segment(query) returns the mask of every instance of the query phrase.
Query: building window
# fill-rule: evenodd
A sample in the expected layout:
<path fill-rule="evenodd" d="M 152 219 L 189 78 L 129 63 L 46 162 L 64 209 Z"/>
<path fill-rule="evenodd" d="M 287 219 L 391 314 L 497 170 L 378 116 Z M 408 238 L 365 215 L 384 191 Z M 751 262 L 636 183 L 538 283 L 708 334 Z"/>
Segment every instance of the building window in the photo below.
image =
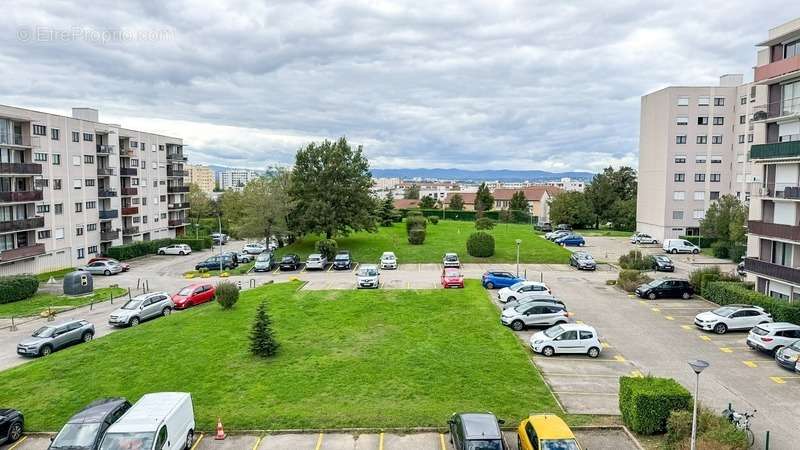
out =
<path fill-rule="evenodd" d="M 95 185 L 95 179 L 85 179 L 85 186 L 88 187 L 94 187 Z"/>
<path fill-rule="evenodd" d="M 92 155 L 85 155 L 84 158 L 84 163 L 89 164 L 94 164 L 94 156 Z"/>
<path fill-rule="evenodd" d="M 753 141 L 753 135 L 751 132 L 747 137 L 747 141 L 748 143 L 752 143 Z"/>
<path fill-rule="evenodd" d="M 40 179 L 35 179 L 35 186 L 38 188 L 45 188 L 49 186 L 49 179 L 43 178 L 38 178 Z"/>
<path fill-rule="evenodd" d="M 696 138 L 696 143 L 699 144 L 707 144 L 707 136 L 705 135 L 698 135 Z"/>
<path fill-rule="evenodd" d="M 710 98 L 707 96 L 700 96 L 702 97 L 698 97 L 698 106 L 708 106 L 710 101 Z"/>
<path fill-rule="evenodd" d="M 143 224 L 147 224 L 148 222 L 148 216 L 143 216 L 142 218 L 142 222 Z"/>
<path fill-rule="evenodd" d="M 697 201 L 703 201 L 705 198 L 705 192 L 703 191 L 695 191 L 694 194 L 694 200 Z"/>
<path fill-rule="evenodd" d="M 696 219 L 703 219 L 704 217 L 704 213 L 705 211 L 701 209 L 698 209 L 693 211 L 693 218 Z"/>
<path fill-rule="evenodd" d="M 77 248 L 77 259 L 84 259 L 84 250 L 83 248 L 79 248 L 78 250 Z"/>
<path fill-rule="evenodd" d="M 87 250 L 89 254 L 96 254 L 97 252 L 97 246 L 89 246 Z"/>
<path fill-rule="evenodd" d="M 49 230 L 41 230 L 43 231 L 38 231 L 37 236 L 37 237 L 39 240 L 51 238 L 51 231 Z"/>
<path fill-rule="evenodd" d="M 97 224 L 95 223 L 91 223 L 93 224 L 87 224 L 86 229 L 88 231 L 96 231 L 97 229 Z"/>
<path fill-rule="evenodd" d="M 42 125 L 37 125 L 35 123 L 32 127 L 32 133 L 33 135 L 42 136 L 46 136 L 46 126 Z"/>
<path fill-rule="evenodd" d="M 51 139 L 56 141 L 60 140 L 60 131 L 59 129 L 51 128 Z"/>
<path fill-rule="evenodd" d="M 707 155 L 697 154 L 695 158 L 695 162 L 698 164 L 705 164 L 706 162 L 706 156 Z"/>
<path fill-rule="evenodd" d="M 139 160 L 135 158 L 132 158 L 130 161 L 130 166 L 133 168 L 138 168 L 139 166 Z"/>
<path fill-rule="evenodd" d="M 688 117 L 682 116 L 684 117 L 677 117 L 676 120 L 676 125 L 680 126 L 684 126 L 688 125 Z"/>
<path fill-rule="evenodd" d="M 143 197 L 142 196 L 141 201 L 142 206 L 146 206 L 147 204 L 147 197 Z"/>
<path fill-rule="evenodd" d="M 79 142 L 80 140 L 80 133 L 78 132 L 73 131 L 72 134 L 72 142 Z"/>
<path fill-rule="evenodd" d="M 697 120 L 697 124 L 700 125 L 708 125 L 709 120 L 708 116 L 698 116 Z"/>
<path fill-rule="evenodd" d="M 672 215 L 673 220 L 683 220 L 684 216 L 684 212 L 682 211 L 674 211 L 673 210 Z"/>
<path fill-rule="evenodd" d="M 685 180 L 685 174 L 683 173 L 675 173 L 674 176 L 674 181 L 677 182 L 684 182 Z"/>
<path fill-rule="evenodd" d="M 686 135 L 677 135 L 676 138 L 676 144 L 686 144 Z"/>
<path fill-rule="evenodd" d="M 57 239 L 63 239 L 64 237 L 64 228 L 56 228 L 54 231 L 54 238 Z"/>
<path fill-rule="evenodd" d="M 674 162 L 677 163 L 686 163 L 686 156 L 684 155 L 676 155 L 674 159 Z"/>
<path fill-rule="evenodd" d="M 709 199 L 713 201 L 714 200 L 718 200 L 720 196 L 720 192 L 718 191 L 711 191 L 709 194 Z"/>
<path fill-rule="evenodd" d="M 63 214 L 63 204 L 59 203 L 60 204 L 54 204 L 54 213 L 55 215 L 59 215 Z"/>
<path fill-rule="evenodd" d="M 87 142 L 89 142 L 93 141 L 93 139 L 94 135 L 90 133 L 83 133 L 83 140 Z"/>
<path fill-rule="evenodd" d="M 712 144 L 722 144 L 722 135 L 713 135 L 712 138 Z"/>
<path fill-rule="evenodd" d="M 48 158 L 46 157 L 49 156 L 45 153 L 36 152 L 35 154 L 34 152 L 34 161 L 39 162 L 46 162 Z"/>
<path fill-rule="evenodd" d="M 704 182 L 705 180 L 705 174 L 703 173 L 695 173 L 694 176 L 694 181 L 697 182 Z"/>
<path fill-rule="evenodd" d="M 674 191 L 673 194 L 673 200 L 675 200 L 680 201 L 685 200 L 685 191 Z"/>
<path fill-rule="evenodd" d="M 746 124 L 746 116 L 744 115 L 740 115 L 739 118 L 739 124 Z"/>
<path fill-rule="evenodd" d="M 133 148 L 138 148 L 138 142 L 136 141 L 131 141 L 130 143 L 130 147 Z"/>
<path fill-rule="evenodd" d="M 724 125 L 724 117 L 720 117 L 717 116 L 713 117 L 713 125 Z"/>
<path fill-rule="evenodd" d="M 80 236 L 84 235 L 84 230 L 83 226 L 77 226 L 76 229 L 76 236 Z"/>
<path fill-rule="evenodd" d="M 717 173 L 714 173 L 710 174 L 710 181 L 713 182 L 720 182 L 721 180 L 721 174 Z"/>
<path fill-rule="evenodd" d="M 724 103 L 725 98 L 723 97 L 715 97 L 714 100 L 714 106 L 724 106 L 725 102 Z"/>
<path fill-rule="evenodd" d="M 80 179 L 77 179 L 73 180 L 73 188 L 76 189 L 81 189 L 82 187 L 82 180 Z"/>
<path fill-rule="evenodd" d="M 79 202 L 77 203 L 75 203 L 75 212 L 82 212 L 83 210 L 83 203 Z"/>
<path fill-rule="evenodd" d="M 784 59 L 791 58 L 795 56 L 800 55 L 800 40 L 796 40 L 791 42 L 784 44 Z"/>
<path fill-rule="evenodd" d="M 62 188 L 62 180 L 60 179 L 53 179 L 53 189 L 56 190 L 61 190 Z"/>
<path fill-rule="evenodd" d="M 44 213 L 49 213 L 50 211 L 50 205 L 44 204 L 42 205 L 37 205 L 36 210 L 37 208 L 37 213 L 41 214 Z"/>
<path fill-rule="evenodd" d="M 718 155 L 712 155 L 711 158 L 711 163 L 714 164 L 718 164 L 722 163 L 722 157 Z"/>
<path fill-rule="evenodd" d="M 745 135 L 741 134 L 743 135 L 738 135 L 738 143 L 741 144 L 745 143 Z"/>
<path fill-rule="evenodd" d="M 74 166 L 80 166 L 81 164 L 81 157 L 78 155 L 73 155 L 72 160 L 73 167 Z"/>
<path fill-rule="evenodd" d="M 52 154 L 52 164 L 55 165 L 60 165 L 61 163 L 61 161 L 60 154 Z"/>
<path fill-rule="evenodd" d="M 96 201 L 87 201 L 86 204 L 86 209 L 96 209 Z"/>
<path fill-rule="evenodd" d="M 740 105 L 745 105 L 747 101 L 747 97 L 745 96 L 744 96 L 740 98 Z"/>
<path fill-rule="evenodd" d="M 680 96 L 682 97 L 678 97 L 677 102 L 677 106 L 688 106 L 689 104 L 689 97 L 685 96 Z"/>

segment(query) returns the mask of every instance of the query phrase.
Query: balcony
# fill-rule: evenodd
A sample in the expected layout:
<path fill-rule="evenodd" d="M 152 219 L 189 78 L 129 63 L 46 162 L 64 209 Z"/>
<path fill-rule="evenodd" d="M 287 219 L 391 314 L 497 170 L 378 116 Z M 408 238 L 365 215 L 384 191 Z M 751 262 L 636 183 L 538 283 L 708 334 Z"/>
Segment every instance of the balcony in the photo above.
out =
<path fill-rule="evenodd" d="M 101 238 L 100 236 L 101 241 L 111 241 L 115 240 L 119 238 L 120 232 L 119 230 L 107 231 L 105 231 L 101 230 Z"/>
<path fill-rule="evenodd" d="M 123 167 L 124 168 L 120 168 L 120 175 L 123 176 L 137 176 L 138 172 L 137 168 Z"/>
<path fill-rule="evenodd" d="M 35 190 L 31 191 L 14 191 L 0 192 L 0 201 L 7 202 L 30 202 L 41 201 L 43 198 L 43 192 L 39 190 Z"/>
<path fill-rule="evenodd" d="M 24 147 L 29 148 L 40 148 L 40 136 L 35 136 L 25 135 L 14 133 L 13 139 L 8 139 L 9 135 L 3 135 L 0 141 L 3 145 Z"/>
<path fill-rule="evenodd" d="M 100 176 L 114 176 L 115 172 L 113 168 L 97 168 L 97 175 Z"/>
<path fill-rule="evenodd" d="M 0 251 L 0 261 L 4 262 L 34 257 L 45 253 L 45 245 L 40 243 L 41 244 L 34 244 L 29 246 Z"/>
<path fill-rule="evenodd" d="M 189 191 L 189 186 L 168 186 L 167 190 L 169 194 L 170 193 L 188 193 Z"/>
<path fill-rule="evenodd" d="M 796 159 L 800 158 L 800 141 L 785 141 L 787 142 L 782 142 L 766 144 L 756 144 L 751 146 L 750 155 L 751 160 L 791 159 Z"/>
<path fill-rule="evenodd" d="M 19 231 L 29 229 L 41 228 L 44 227 L 44 217 L 32 217 L 30 218 L 13 220 L 0 222 L 0 232 L 6 232 Z"/>
<path fill-rule="evenodd" d="M 170 168 L 167 168 L 167 176 L 170 177 L 183 177 L 188 176 L 188 171 L 184 170 L 174 170 Z"/>
<path fill-rule="evenodd" d="M 116 146 L 110 145 L 103 145 L 99 144 L 96 146 L 96 150 L 97 154 L 104 155 L 109 155 L 114 153 L 115 147 Z"/>
<path fill-rule="evenodd" d="M 790 267 L 775 264 L 755 258 L 747 257 L 744 262 L 745 264 L 745 271 L 763 275 L 769 277 L 787 281 L 796 284 L 800 284 L 800 270 Z"/>
<path fill-rule="evenodd" d="M 789 58 L 776 61 L 771 63 L 756 67 L 754 74 L 754 82 L 761 84 L 767 84 L 759 82 L 767 80 L 774 82 L 782 81 L 778 78 L 800 70 L 800 55 Z"/>
<path fill-rule="evenodd" d="M 133 226 L 131 227 L 123 228 L 122 233 L 124 235 L 132 235 L 139 234 L 139 227 L 137 226 Z"/>
<path fill-rule="evenodd" d="M 761 221 L 748 221 L 748 232 L 752 234 L 768 237 L 772 237 L 787 240 L 800 242 L 800 227 L 796 226 L 772 223 Z"/>
<path fill-rule="evenodd" d="M 173 219 L 168 221 L 168 226 L 171 227 L 177 227 L 186 225 L 187 223 L 185 219 Z"/>
<path fill-rule="evenodd" d="M 109 220 L 117 218 L 119 215 L 119 211 L 115 209 L 110 209 L 112 210 L 103 210 L 99 211 L 99 219 L 102 220 Z"/>
<path fill-rule="evenodd" d="M 116 197 L 118 192 L 109 190 L 99 189 L 98 192 L 98 198 L 105 198 Z"/>
<path fill-rule="evenodd" d="M 42 165 L 35 163 L 0 163 L 0 174 L 19 175 L 42 175 Z"/>
<path fill-rule="evenodd" d="M 135 149 L 127 148 L 123 148 L 125 149 L 120 149 L 119 153 L 121 157 L 129 157 L 134 156 L 135 151 L 133 150 Z"/>
<path fill-rule="evenodd" d="M 191 205 L 187 202 L 183 202 L 185 203 L 176 203 L 170 204 L 168 205 L 168 209 L 175 210 L 185 209 L 189 209 Z"/>
<path fill-rule="evenodd" d="M 180 153 L 167 153 L 166 157 L 168 161 L 184 161 L 184 162 L 188 160 L 188 158 Z"/>
<path fill-rule="evenodd" d="M 123 207 L 121 211 L 121 215 L 126 216 L 135 215 L 139 213 L 139 211 L 138 207 L 132 206 L 134 207 Z"/>
<path fill-rule="evenodd" d="M 769 103 L 765 105 L 761 105 L 753 107 L 753 121 L 767 121 L 771 119 L 786 118 L 800 115 L 800 98 L 791 98 Z"/>
<path fill-rule="evenodd" d="M 134 196 L 138 195 L 138 188 L 128 187 L 123 187 L 121 190 L 121 195 L 124 196 Z"/>
<path fill-rule="evenodd" d="M 800 185 L 796 182 L 792 183 L 768 183 L 762 185 L 760 196 L 765 197 L 780 199 L 800 200 Z"/>

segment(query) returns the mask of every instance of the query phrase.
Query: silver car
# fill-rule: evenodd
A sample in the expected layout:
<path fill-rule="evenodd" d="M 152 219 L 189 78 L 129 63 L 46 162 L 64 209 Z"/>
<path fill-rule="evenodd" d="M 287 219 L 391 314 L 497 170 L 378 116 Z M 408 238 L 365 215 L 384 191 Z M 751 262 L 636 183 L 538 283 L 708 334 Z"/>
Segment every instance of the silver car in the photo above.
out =
<path fill-rule="evenodd" d="M 356 274 L 357 284 L 357 288 L 378 288 L 380 284 L 380 278 L 379 280 L 380 273 L 378 269 L 375 265 L 362 265 Z"/>
<path fill-rule="evenodd" d="M 567 323 L 569 315 L 564 306 L 552 303 L 538 302 L 533 302 L 512 308 L 506 309 L 502 312 L 501 319 L 502 324 L 510 327 L 516 331 L 521 331 L 528 327 L 547 327 Z"/>
<path fill-rule="evenodd" d="M 306 264 L 306 270 L 324 270 L 328 264 L 328 260 L 324 255 L 320 254 L 310 254 L 307 259 Z"/>
<path fill-rule="evenodd" d="M 260 253 L 256 259 L 255 264 L 253 269 L 255 272 L 264 271 L 270 271 L 273 266 L 273 261 L 272 254 L 268 252 Z"/>
<path fill-rule="evenodd" d="M 92 340 L 95 333 L 94 325 L 89 322 L 84 320 L 73 320 L 53 325 L 47 325 L 38 329 L 29 337 L 20 342 L 17 347 L 17 352 L 20 355 L 35 356 L 46 356 L 55 351 L 70 345 L 81 342 L 88 342 Z"/>
<path fill-rule="evenodd" d="M 81 268 L 81 270 L 88 272 L 94 275 L 104 275 L 109 276 L 115 274 L 121 273 L 123 271 L 123 267 L 115 261 L 107 260 L 98 260 L 100 261 L 95 261 Z"/>
<path fill-rule="evenodd" d="M 144 294 L 134 297 L 127 302 L 120 308 L 111 313 L 109 320 L 109 324 L 116 327 L 127 326 L 137 326 L 140 322 L 157 317 L 170 315 L 174 308 L 174 304 L 167 292 L 157 292 Z"/>
<path fill-rule="evenodd" d="M 534 302 L 541 302 L 559 304 L 563 306 L 564 302 L 551 295 L 542 293 L 528 297 L 524 297 L 524 298 L 507 302 L 505 304 L 501 304 L 503 310 L 504 309 L 514 308 L 518 306 Z"/>

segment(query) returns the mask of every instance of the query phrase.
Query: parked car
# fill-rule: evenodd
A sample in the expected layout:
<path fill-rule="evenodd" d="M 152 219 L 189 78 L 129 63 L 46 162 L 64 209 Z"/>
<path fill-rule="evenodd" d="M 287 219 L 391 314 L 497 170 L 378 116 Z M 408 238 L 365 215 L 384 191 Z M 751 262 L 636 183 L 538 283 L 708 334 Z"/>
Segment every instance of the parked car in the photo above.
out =
<path fill-rule="evenodd" d="M 350 270 L 352 267 L 352 261 L 350 253 L 348 250 L 340 250 L 334 258 L 333 265 L 333 270 Z"/>
<path fill-rule="evenodd" d="M 558 224 L 556 228 L 557 230 L 566 231 L 571 231 L 572 229 L 572 228 L 569 224 L 565 224 L 561 223 L 563 224 Z"/>
<path fill-rule="evenodd" d="M 509 287 L 524 280 L 523 278 L 518 277 L 507 271 L 487 271 L 482 276 L 481 281 L 483 288 L 492 289 Z"/>
<path fill-rule="evenodd" d="M 266 271 L 271 271 L 274 263 L 272 254 L 269 252 L 263 252 L 257 256 L 253 269 L 255 272 Z"/>
<path fill-rule="evenodd" d="M 455 268 L 443 268 L 440 279 L 440 282 L 443 288 L 464 288 L 464 277 L 460 270 Z"/>
<path fill-rule="evenodd" d="M 393 252 L 383 252 L 380 259 L 380 269 L 398 269 L 398 262 L 396 256 Z"/>
<path fill-rule="evenodd" d="M 500 429 L 500 425 L 504 424 L 504 420 L 499 420 L 491 413 L 454 413 L 448 421 L 448 424 L 450 440 L 455 450 L 507 450 L 508 448 L 502 433 Z"/>
<path fill-rule="evenodd" d="M 547 302 L 532 302 L 503 310 L 501 317 L 501 324 L 509 326 L 516 331 L 521 331 L 527 327 L 550 327 L 556 325 L 567 323 L 569 314 L 563 306 Z"/>
<path fill-rule="evenodd" d="M 217 255 L 208 258 L 205 260 L 195 265 L 195 270 L 199 270 L 203 269 L 210 270 L 229 270 L 235 268 L 236 264 L 230 256 L 225 255 L 221 256 Z"/>
<path fill-rule="evenodd" d="M 241 262 L 239 259 L 239 253 L 232 251 L 227 251 L 229 252 L 225 252 L 221 253 L 221 256 L 230 258 L 232 261 L 235 268 Z"/>
<path fill-rule="evenodd" d="M 548 294 L 543 293 L 541 294 L 536 294 L 529 296 L 527 296 L 517 300 L 509 301 L 501 305 L 503 309 L 514 308 L 521 305 L 533 302 L 543 302 L 557 304 L 563 306 L 566 310 L 566 307 L 563 301 L 553 296 Z"/>
<path fill-rule="evenodd" d="M 636 295 L 642 298 L 647 298 L 653 300 L 657 298 L 680 298 L 687 299 L 691 298 L 694 293 L 694 289 L 688 280 L 665 278 L 653 280 L 649 283 L 638 286 L 634 291 Z"/>
<path fill-rule="evenodd" d="M 545 238 L 549 240 L 554 241 L 559 238 L 567 235 L 571 234 L 571 232 L 566 230 L 558 230 L 545 234 Z"/>
<path fill-rule="evenodd" d="M 527 419 L 523 420 L 518 427 L 518 446 L 519 450 L 582 450 L 569 426 L 559 416 L 548 414 L 532 415 Z"/>
<path fill-rule="evenodd" d="M 141 449 L 157 449 L 161 450 L 190 449 L 194 442 L 195 421 L 190 393 L 174 392 L 157 393 L 145 394 L 117 421 L 108 428 L 100 446 L 100 450 Z"/>
<path fill-rule="evenodd" d="M 97 450 L 108 427 L 115 423 L 132 405 L 124 398 L 105 398 L 93 402 L 71 417 L 52 440 L 48 450 Z"/>
<path fill-rule="evenodd" d="M 593 327 L 584 324 L 580 324 L 564 323 L 536 333 L 531 337 L 529 343 L 532 350 L 545 356 L 551 356 L 562 353 L 581 354 L 585 354 L 593 358 L 599 356 L 602 346 L 599 340 L 597 332 Z"/>
<path fill-rule="evenodd" d="M 186 244 L 173 244 L 168 246 L 159 248 L 157 253 L 160 255 L 187 255 L 192 253 L 191 247 Z"/>
<path fill-rule="evenodd" d="M 452 267 L 457 268 L 461 267 L 459 259 L 457 253 L 445 253 L 442 260 L 442 264 L 444 268 Z"/>
<path fill-rule="evenodd" d="M 554 242 L 560 245 L 569 246 L 585 246 L 585 239 L 581 235 L 575 234 L 569 234 L 564 236 L 557 238 Z"/>
<path fill-rule="evenodd" d="M 543 294 L 553 295 L 552 293 L 545 283 L 530 281 L 522 281 L 508 287 L 500 289 L 497 296 L 498 300 L 503 303 L 516 300 L 528 296 Z"/>
<path fill-rule="evenodd" d="M 596 270 L 596 263 L 591 254 L 585 252 L 579 251 L 571 254 L 570 260 L 570 265 L 575 267 L 579 270 Z"/>
<path fill-rule="evenodd" d="M 287 254 L 282 257 L 279 263 L 279 269 L 282 271 L 296 271 L 301 267 L 301 263 L 298 255 L 294 254 Z"/>
<path fill-rule="evenodd" d="M 318 254 L 312 254 L 307 257 L 306 263 L 306 270 L 324 270 L 328 263 L 327 259 L 324 255 Z"/>
<path fill-rule="evenodd" d="M 786 322 L 773 322 L 769 323 L 765 323 L 755 326 L 750 331 L 746 342 L 749 347 L 758 350 L 773 353 L 781 348 L 788 346 L 795 342 L 800 341 L 800 326 Z"/>
<path fill-rule="evenodd" d="M 800 340 L 791 344 L 776 351 L 775 356 L 776 361 L 781 367 L 800 373 Z"/>
<path fill-rule="evenodd" d="M 686 240 L 682 239 L 665 239 L 662 244 L 662 248 L 666 253 L 670 253 L 674 254 L 679 253 L 688 253 L 697 254 L 700 252 L 700 248 L 694 244 Z"/>
<path fill-rule="evenodd" d="M 635 235 L 633 239 L 633 243 L 636 244 L 657 244 L 658 242 L 657 240 L 648 234 L 644 233 L 640 233 L 636 235 Z"/>
<path fill-rule="evenodd" d="M 723 334 L 730 330 L 749 330 L 755 326 L 773 321 L 772 316 L 764 311 L 761 307 L 751 305 L 737 304 L 730 304 L 708 312 L 704 312 L 696 315 L 694 323 L 698 328 L 708 331 L 713 331 L 718 334 Z"/>
<path fill-rule="evenodd" d="M 675 268 L 673 263 L 671 259 L 664 255 L 655 255 L 653 258 L 653 268 L 655 271 L 674 272 Z"/>
<path fill-rule="evenodd" d="M 129 300 L 121 307 L 110 314 L 109 319 L 109 324 L 116 327 L 127 326 L 136 326 L 143 321 L 163 316 L 169 316 L 175 307 L 168 293 L 163 291 L 138 295 Z"/>
<path fill-rule="evenodd" d="M 253 255 L 257 255 L 262 253 L 267 250 L 266 246 L 260 243 L 248 243 L 243 247 L 243 252 Z"/>
<path fill-rule="evenodd" d="M 223 233 L 212 233 L 211 235 L 212 241 L 214 245 L 225 245 L 229 239 L 228 235 Z"/>
<path fill-rule="evenodd" d="M 24 428 L 24 416 L 21 411 L 15 409 L 5 408 L 0 408 L 0 445 L 5 444 L 10 444 L 18 440 L 22 436 Z"/>
<path fill-rule="evenodd" d="M 107 257 L 102 256 L 98 256 L 93 258 L 89 260 L 87 264 L 91 264 L 97 261 L 109 261 L 118 264 L 123 270 L 123 272 L 131 270 L 130 269 L 130 265 L 127 263 L 121 262 L 115 259 Z"/>
<path fill-rule="evenodd" d="M 236 259 L 238 263 L 242 264 L 246 264 L 252 261 L 255 256 L 251 254 L 244 251 L 240 252 L 241 253 L 236 254 Z"/>
<path fill-rule="evenodd" d="M 183 309 L 210 301 L 214 299 L 216 291 L 215 285 L 208 283 L 194 283 L 183 288 L 171 297 L 175 309 Z"/>
<path fill-rule="evenodd" d="M 85 320 L 70 320 L 59 324 L 42 326 L 33 332 L 31 336 L 22 340 L 17 347 L 17 353 L 21 355 L 32 356 L 47 356 L 53 352 L 73 344 L 91 341 L 95 333 L 95 329 L 92 323 Z"/>
<path fill-rule="evenodd" d="M 539 231 L 547 233 L 553 231 L 552 225 L 548 222 L 547 222 L 535 225 L 535 229 Z"/>
<path fill-rule="evenodd" d="M 101 261 L 96 261 L 80 268 L 82 270 L 90 273 L 94 275 L 104 275 L 108 276 L 119 273 L 123 272 L 123 268 L 118 264 L 109 260 L 99 260 Z"/>
<path fill-rule="evenodd" d="M 377 266 L 373 265 L 362 265 L 359 269 L 356 275 L 356 288 L 378 288 L 380 285 L 380 273 Z"/>
<path fill-rule="evenodd" d="M 635 244 L 638 237 L 638 236 L 643 233 L 636 231 L 630 238 L 630 242 L 631 244 Z"/>

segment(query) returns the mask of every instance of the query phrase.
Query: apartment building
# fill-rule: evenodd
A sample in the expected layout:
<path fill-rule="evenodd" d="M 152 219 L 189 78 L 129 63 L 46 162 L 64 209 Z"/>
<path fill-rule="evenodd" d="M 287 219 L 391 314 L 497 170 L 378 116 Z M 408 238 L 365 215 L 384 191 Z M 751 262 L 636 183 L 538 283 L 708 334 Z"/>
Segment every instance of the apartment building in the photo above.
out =
<path fill-rule="evenodd" d="M 134 241 L 173 237 L 184 232 L 189 205 L 185 197 L 188 187 L 183 184 L 185 158 L 182 139 L 122 128 L 118 125 L 99 122 L 97 109 L 73 108 L 71 117 L 0 105 L 0 274 L 33 273 L 82 265 L 111 246 Z"/>
<path fill-rule="evenodd" d="M 207 193 L 213 192 L 215 185 L 215 180 L 214 173 L 208 166 L 187 164 L 185 168 L 187 175 L 184 179 L 185 184 L 196 184 L 200 190 Z"/>
<path fill-rule="evenodd" d="M 252 170 L 242 169 L 232 169 L 224 171 L 218 173 L 219 184 L 222 190 L 230 190 L 241 191 L 246 184 L 260 176 L 258 172 Z"/>
<path fill-rule="evenodd" d="M 754 84 L 767 90 L 767 100 L 754 108 L 752 118 L 755 123 L 755 141 L 750 150 L 750 159 L 754 165 L 754 170 L 764 182 L 753 194 L 749 211 L 747 253 L 745 264 L 748 279 L 754 282 L 757 290 L 770 296 L 792 302 L 800 301 L 800 18 L 769 30 L 767 40 L 758 44 L 757 63 L 754 72 Z"/>
<path fill-rule="evenodd" d="M 643 96 L 641 100 L 638 188 L 637 203 L 637 230 L 651 235 L 660 240 L 687 235 L 698 235 L 700 222 L 711 203 L 726 194 L 734 195 L 745 202 L 749 202 L 752 190 L 760 184 L 759 174 L 753 172 L 747 158 L 748 150 L 756 135 L 752 115 L 753 107 L 766 99 L 766 89 L 753 83 L 743 83 L 743 74 L 722 75 L 718 86 L 672 86 Z"/>
<path fill-rule="evenodd" d="M 568 177 L 564 177 L 557 181 L 549 181 L 544 183 L 548 186 L 553 186 L 565 191 L 580 192 L 584 192 L 586 184 L 583 180 L 574 180 Z"/>

